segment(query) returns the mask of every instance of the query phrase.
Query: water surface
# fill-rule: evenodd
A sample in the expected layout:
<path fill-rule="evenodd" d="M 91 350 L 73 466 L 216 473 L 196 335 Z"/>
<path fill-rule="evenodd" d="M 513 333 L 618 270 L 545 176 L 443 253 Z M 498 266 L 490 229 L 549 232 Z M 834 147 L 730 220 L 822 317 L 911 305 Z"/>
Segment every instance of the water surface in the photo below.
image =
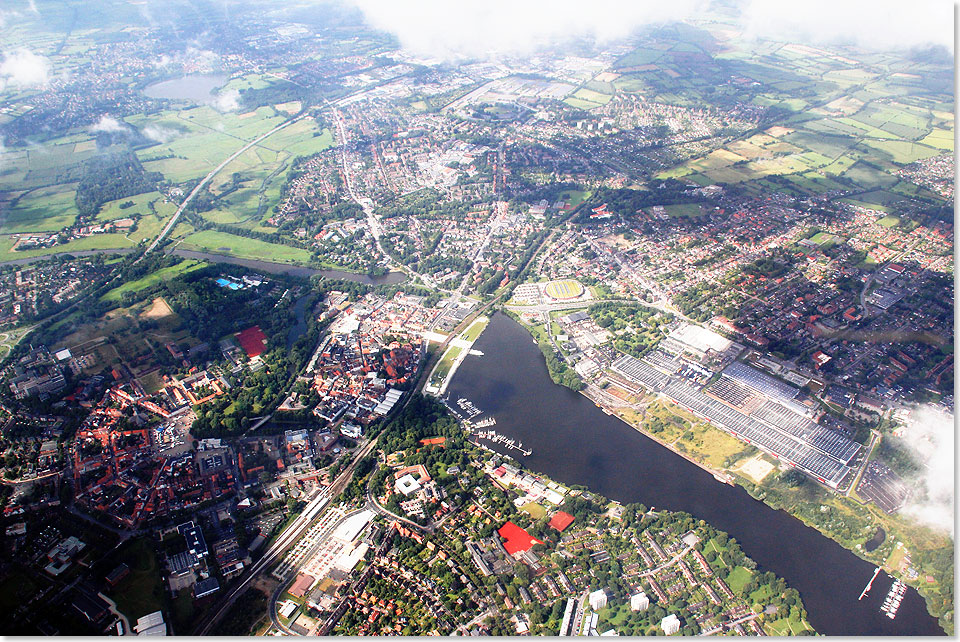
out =
<path fill-rule="evenodd" d="M 811 623 L 819 633 L 834 635 L 943 635 L 935 618 L 929 615 L 921 595 L 909 588 L 895 621 L 878 611 L 893 581 L 884 572 L 878 576 L 869 595 L 861 601 L 857 599 L 876 568 L 793 517 L 754 499 L 741 488 L 720 483 L 710 474 L 600 410 L 585 397 L 550 381 L 542 355 L 529 334 L 510 318 L 498 313 L 474 346 L 483 356 L 468 355 L 457 371 L 448 390 L 451 403 L 464 396 L 486 413 L 475 418 L 496 417 L 495 431 L 523 442 L 524 448 L 532 448 L 533 454 L 527 458 L 514 451 L 504 451 L 532 470 L 539 471 L 564 484 L 581 484 L 611 499 L 691 513 L 733 536 L 762 571 L 772 571 L 801 593 Z"/>

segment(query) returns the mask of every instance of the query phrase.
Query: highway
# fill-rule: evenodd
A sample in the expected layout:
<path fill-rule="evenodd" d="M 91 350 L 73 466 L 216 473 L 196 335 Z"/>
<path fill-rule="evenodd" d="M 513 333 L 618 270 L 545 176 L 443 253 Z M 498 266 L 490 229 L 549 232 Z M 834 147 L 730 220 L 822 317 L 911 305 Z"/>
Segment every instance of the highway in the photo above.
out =
<path fill-rule="evenodd" d="M 197 184 L 180 205 L 175 213 L 161 231 L 157 238 L 147 248 L 143 256 L 154 250 L 176 225 L 183 212 L 192 199 L 198 194 L 215 175 L 239 156 L 271 135 L 308 115 L 305 113 L 288 120 L 275 127 L 266 133 L 250 142 L 230 156 L 210 172 Z"/>

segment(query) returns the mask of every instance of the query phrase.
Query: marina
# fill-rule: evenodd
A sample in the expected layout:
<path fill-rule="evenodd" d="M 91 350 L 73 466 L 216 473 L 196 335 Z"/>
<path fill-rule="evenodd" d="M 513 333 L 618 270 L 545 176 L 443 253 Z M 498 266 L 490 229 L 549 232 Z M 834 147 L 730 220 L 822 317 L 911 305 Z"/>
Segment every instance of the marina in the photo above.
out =
<path fill-rule="evenodd" d="M 472 419 L 476 416 L 482 414 L 483 411 L 478 408 L 470 401 L 465 398 L 459 398 L 456 403 L 460 409 L 466 413 L 468 419 Z"/>
<path fill-rule="evenodd" d="M 530 449 L 525 449 L 522 442 L 497 433 L 491 429 L 486 431 L 480 431 L 476 433 L 477 439 L 486 439 L 508 450 L 515 450 L 528 458 L 534 452 Z"/>
<path fill-rule="evenodd" d="M 894 619 L 900 606 L 907 588 L 905 584 L 898 579 L 895 579 L 880 609 L 890 620 Z"/>
<path fill-rule="evenodd" d="M 523 456 L 528 457 L 534 453 L 532 449 L 524 447 L 522 442 L 500 434 L 493 430 L 482 430 L 498 424 L 496 418 L 491 416 L 474 423 L 472 419 L 478 415 L 482 415 L 483 411 L 472 402 L 464 397 L 459 397 L 456 402 L 456 408 L 450 404 L 448 398 L 441 398 L 441 400 L 452 414 L 463 424 L 466 431 L 476 437 L 473 441 L 479 445 L 479 440 L 483 439 L 491 442 L 509 451 L 511 450 L 519 452 Z"/>
<path fill-rule="evenodd" d="M 795 518 L 752 497 L 739 486 L 731 486 L 601 410 L 581 394 L 553 383 L 537 345 L 531 345 L 530 334 L 510 318 L 497 314 L 474 345 L 486 355 L 482 359 L 467 357 L 449 387 L 450 407 L 460 415 L 464 414 L 454 401 L 464 397 L 485 413 L 474 420 L 496 417 L 496 431 L 534 452 L 523 460 L 524 466 L 566 485 L 580 485 L 623 504 L 636 502 L 661 509 L 686 511 L 734 537 L 764 572 L 771 570 L 800 592 L 812 626 L 823 635 L 943 635 L 936 619 L 928 614 L 923 598 L 912 588 L 906 587 L 895 620 L 879 610 L 892 581 L 885 572 L 876 576 L 868 595 L 858 598 L 878 566 L 859 558 Z M 509 457 L 516 452 L 495 441 L 476 438 L 476 429 L 470 440 Z"/>

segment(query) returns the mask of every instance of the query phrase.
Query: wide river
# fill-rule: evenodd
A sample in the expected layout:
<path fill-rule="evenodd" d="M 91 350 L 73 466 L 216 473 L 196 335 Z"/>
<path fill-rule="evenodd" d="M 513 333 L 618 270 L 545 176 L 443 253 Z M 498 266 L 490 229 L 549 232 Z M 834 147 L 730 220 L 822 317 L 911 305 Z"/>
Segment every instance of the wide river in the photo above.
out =
<path fill-rule="evenodd" d="M 881 571 L 867 597 L 858 602 L 858 597 L 876 568 L 793 517 L 751 498 L 742 488 L 720 483 L 710 474 L 600 410 L 585 397 L 551 382 L 542 355 L 530 336 L 517 322 L 498 313 L 473 347 L 484 356 L 468 356 L 456 372 L 448 391 L 451 402 L 465 396 L 485 413 L 476 418 L 496 417 L 495 431 L 520 441 L 534 452 L 528 457 L 493 446 L 531 468 L 565 484 L 581 484 L 611 499 L 689 513 L 730 534 L 763 571 L 772 571 L 801 593 L 811 623 L 821 635 L 943 635 L 936 619 L 928 614 L 922 597 L 912 588 L 907 591 L 895 620 L 890 620 L 879 609 L 893 581 Z"/>

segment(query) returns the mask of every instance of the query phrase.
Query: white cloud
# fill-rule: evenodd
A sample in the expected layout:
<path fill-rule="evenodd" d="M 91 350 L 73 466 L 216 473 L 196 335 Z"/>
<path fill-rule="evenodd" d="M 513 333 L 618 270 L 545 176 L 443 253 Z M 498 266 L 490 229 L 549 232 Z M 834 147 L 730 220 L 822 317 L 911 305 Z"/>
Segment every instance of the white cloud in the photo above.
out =
<path fill-rule="evenodd" d="M 239 101 L 240 95 L 238 90 L 232 89 L 221 93 L 212 99 L 210 104 L 216 109 L 221 112 L 231 112 L 239 109 L 240 103 Z"/>
<path fill-rule="evenodd" d="M 819 44 L 852 44 L 868 49 L 899 49 L 934 44 L 953 50 L 954 22 L 954 3 L 947 0 L 912 0 L 908 2 L 885 0 L 805 0 L 801 2 L 784 3 L 765 0 L 745 0 L 742 8 L 745 35 Z"/>
<path fill-rule="evenodd" d="M 219 64 L 220 60 L 220 56 L 216 53 L 210 50 L 198 48 L 197 46 L 188 46 L 182 57 L 184 62 L 188 62 L 199 68 L 208 70 L 216 68 Z"/>
<path fill-rule="evenodd" d="M 26 48 L 20 48 L 15 50 L 4 52 L 4 58 L 0 66 L 0 90 L 5 86 L 26 87 L 43 84 L 48 81 L 50 63 L 44 56 L 36 54 Z"/>
<path fill-rule="evenodd" d="M 912 495 L 902 512 L 929 526 L 953 535 L 954 517 L 954 417 L 932 406 L 922 405 L 912 410 L 900 441 L 907 446 L 914 458 L 923 464 L 917 476 L 907 481 L 914 487 Z"/>
<path fill-rule="evenodd" d="M 4 28 L 9 20 L 19 17 L 19 12 L 12 10 L 4 10 L 0 9 L 0 28 Z"/>
<path fill-rule="evenodd" d="M 570 0 L 488 0 L 484 2 L 450 2 L 446 0 L 424 0 L 409 3 L 390 0 L 352 0 L 372 26 L 395 34 L 406 49 L 420 55 L 453 58 L 460 56 L 484 58 L 499 54 L 528 54 L 540 48 L 572 38 L 587 36 L 602 42 L 627 36 L 636 28 L 645 24 L 670 22 L 694 15 L 705 8 L 707 0 L 675 0 L 668 2 L 626 2 L 622 0 L 595 0 L 588 5 Z"/>
<path fill-rule="evenodd" d="M 103 115 L 98 122 L 90 127 L 91 131 L 96 132 L 104 132 L 111 133 L 128 131 L 127 125 L 110 116 Z"/>
<path fill-rule="evenodd" d="M 148 125 L 142 130 L 143 136 L 160 143 L 165 143 L 177 137 L 179 132 L 175 129 L 154 125 Z"/>
<path fill-rule="evenodd" d="M 627 36 L 639 27 L 698 18 L 708 13 L 709 0 L 669 0 L 661 2 L 629 0 L 595 0 L 586 4 L 578 0 L 493 0 L 477 1 L 421 0 L 417 2 L 398 2 L 394 0 L 346 0 L 358 8 L 371 26 L 393 33 L 405 49 L 415 54 L 446 59 L 462 57 L 487 58 L 505 54 L 527 54 L 545 46 L 580 37 L 590 37 L 601 43 Z M 911 2 L 888 0 L 810 0 L 788 3 L 765 0 L 740 0 L 740 21 L 746 35 L 801 42 L 842 44 L 853 43 L 869 48 L 901 48 L 933 43 L 953 47 L 953 3 L 946 0 L 915 0 Z"/>
<path fill-rule="evenodd" d="M 35 3 L 35 0 L 28 0 L 28 4 L 31 11 L 39 17 L 40 13 Z"/>

